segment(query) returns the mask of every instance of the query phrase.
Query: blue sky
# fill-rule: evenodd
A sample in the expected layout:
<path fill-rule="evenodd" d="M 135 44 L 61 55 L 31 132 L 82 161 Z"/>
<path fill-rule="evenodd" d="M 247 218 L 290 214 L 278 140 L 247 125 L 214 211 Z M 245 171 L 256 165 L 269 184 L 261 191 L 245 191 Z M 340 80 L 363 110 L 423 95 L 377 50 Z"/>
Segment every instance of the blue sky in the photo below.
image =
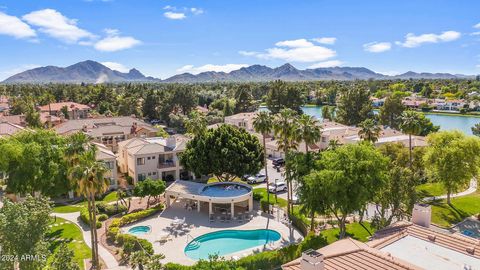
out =
<path fill-rule="evenodd" d="M 362 66 L 386 74 L 396 74 L 408 71 L 445 72 L 480 75 L 480 1 L 448 1 L 440 0 L 404 1 L 236 0 L 181 1 L 171 0 L 6 0 L 0 1 L 0 80 L 29 68 L 48 65 L 65 66 L 88 59 L 101 62 L 120 71 L 135 67 L 147 75 L 163 78 L 182 72 L 196 73 L 209 70 L 228 71 L 252 64 L 262 64 L 273 67 L 289 62 L 298 68 L 337 66 Z"/>

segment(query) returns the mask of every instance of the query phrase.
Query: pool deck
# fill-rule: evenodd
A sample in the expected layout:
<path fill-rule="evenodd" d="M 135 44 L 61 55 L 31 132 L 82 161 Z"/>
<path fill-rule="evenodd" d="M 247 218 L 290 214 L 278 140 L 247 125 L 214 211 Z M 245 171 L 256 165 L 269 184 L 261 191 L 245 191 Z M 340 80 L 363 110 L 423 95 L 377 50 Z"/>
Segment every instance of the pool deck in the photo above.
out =
<path fill-rule="evenodd" d="M 259 212 L 255 212 L 252 220 L 240 223 L 238 221 L 224 222 L 216 221 L 212 223 L 209 222 L 208 214 L 204 212 L 190 211 L 184 209 L 181 203 L 174 203 L 160 214 L 121 228 L 125 232 L 135 226 L 150 226 L 152 230 L 150 233 L 139 235 L 137 237 L 146 239 L 153 243 L 154 250 L 156 254 L 160 253 L 165 256 L 164 263 L 171 262 L 187 265 L 193 265 L 196 261 L 187 257 L 184 252 L 184 248 L 192 239 L 207 233 L 228 229 L 244 230 L 265 229 L 268 222 L 268 228 L 276 231 L 281 234 L 281 239 L 274 243 L 265 247 L 265 250 L 270 250 L 301 241 L 303 238 L 300 232 L 276 220 L 272 216 L 270 219 L 263 215 Z M 233 256 L 240 257 L 264 250 L 264 246 L 260 246 L 224 256 L 227 260 Z M 185 221 L 182 225 L 176 226 L 172 226 L 172 222 L 176 217 L 183 219 L 185 216 Z M 159 242 L 162 235 L 170 234 L 170 240 L 163 243 Z"/>

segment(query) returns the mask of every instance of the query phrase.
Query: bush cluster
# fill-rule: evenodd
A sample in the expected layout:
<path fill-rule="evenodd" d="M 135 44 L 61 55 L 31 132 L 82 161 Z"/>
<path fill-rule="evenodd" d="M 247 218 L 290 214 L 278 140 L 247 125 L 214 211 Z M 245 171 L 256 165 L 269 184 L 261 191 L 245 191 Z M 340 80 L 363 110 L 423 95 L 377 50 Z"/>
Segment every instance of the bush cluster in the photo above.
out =
<path fill-rule="evenodd" d="M 108 227 L 107 232 L 107 239 L 115 243 L 119 248 L 120 246 L 124 257 L 136 251 L 145 250 L 148 254 L 153 254 L 153 245 L 148 241 L 129 234 L 123 234 L 120 229 L 120 227 L 130 223 L 132 223 L 160 212 L 163 208 L 163 205 L 159 205 L 149 209 L 143 210 L 125 215 L 119 218 L 114 218 Z"/>

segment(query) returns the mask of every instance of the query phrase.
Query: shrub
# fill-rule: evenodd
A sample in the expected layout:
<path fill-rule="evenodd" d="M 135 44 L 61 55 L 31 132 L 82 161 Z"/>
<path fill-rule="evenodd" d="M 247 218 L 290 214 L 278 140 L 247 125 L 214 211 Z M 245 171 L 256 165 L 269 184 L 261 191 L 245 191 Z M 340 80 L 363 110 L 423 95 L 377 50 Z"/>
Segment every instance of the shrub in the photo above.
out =
<path fill-rule="evenodd" d="M 86 207 L 82 207 L 80 211 L 80 218 L 86 225 L 90 226 L 90 221 L 88 208 Z M 101 215 L 97 215 L 97 219 L 96 226 L 97 229 L 102 227 L 102 224 L 100 218 L 106 218 L 104 220 L 107 218 L 105 214 L 105 217 L 104 217 Z"/>
<path fill-rule="evenodd" d="M 120 220 L 119 225 L 121 226 L 134 222 L 152 215 L 162 210 L 163 209 L 163 205 L 158 205 L 158 206 L 148 209 L 128 214 L 121 217 Z"/>
<path fill-rule="evenodd" d="M 253 195 L 253 199 L 257 201 L 260 201 L 263 197 L 264 196 L 260 193 L 254 193 Z"/>
<path fill-rule="evenodd" d="M 104 202 L 101 202 L 97 204 L 97 207 L 98 211 L 107 215 L 110 216 L 117 215 L 115 214 L 121 213 L 127 210 L 126 206 L 125 206 L 121 204 L 108 204 Z"/>

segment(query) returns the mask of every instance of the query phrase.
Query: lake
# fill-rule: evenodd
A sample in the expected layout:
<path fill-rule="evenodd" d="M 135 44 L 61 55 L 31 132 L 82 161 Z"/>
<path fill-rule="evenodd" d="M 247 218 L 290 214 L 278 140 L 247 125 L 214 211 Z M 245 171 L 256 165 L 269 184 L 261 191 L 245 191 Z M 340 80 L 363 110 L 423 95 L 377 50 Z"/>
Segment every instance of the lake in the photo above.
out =
<path fill-rule="evenodd" d="M 456 129 L 461 131 L 467 134 L 472 134 L 471 127 L 480 122 L 480 117 L 468 116 L 456 116 L 452 115 L 432 114 L 426 114 L 426 116 L 431 120 L 434 125 L 439 125 L 441 130 L 451 130 Z M 307 114 L 315 117 L 321 120 L 322 116 L 321 111 L 321 106 L 315 107 L 302 107 L 302 110 Z"/>

